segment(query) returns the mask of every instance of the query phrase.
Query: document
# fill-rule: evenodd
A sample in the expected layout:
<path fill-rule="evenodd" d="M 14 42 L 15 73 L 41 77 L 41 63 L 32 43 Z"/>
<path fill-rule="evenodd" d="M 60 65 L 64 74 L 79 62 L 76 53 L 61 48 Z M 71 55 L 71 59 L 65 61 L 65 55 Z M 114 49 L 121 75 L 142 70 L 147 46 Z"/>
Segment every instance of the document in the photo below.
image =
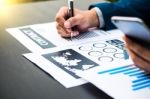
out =
<path fill-rule="evenodd" d="M 22 55 L 32 62 L 55 78 L 62 85 L 67 88 L 78 86 L 89 82 L 93 84 L 97 87 L 104 91 L 109 95 L 116 99 L 127 99 L 125 98 L 134 99 L 149 99 L 150 95 L 150 75 L 141 70 L 135 66 L 133 64 L 124 46 L 124 43 L 121 36 L 124 34 L 118 30 L 109 31 L 95 30 L 92 29 L 85 33 L 83 33 L 79 36 L 76 37 L 71 40 L 68 38 L 63 38 L 57 33 L 55 21 L 50 23 L 47 23 L 30 25 L 13 28 L 6 29 L 9 33 L 33 53 L 27 53 Z"/>
<path fill-rule="evenodd" d="M 49 23 L 37 24 L 24 26 L 13 28 L 9 28 L 5 30 L 7 31 L 21 43 L 32 52 L 38 52 L 43 50 L 44 49 L 48 49 L 59 46 L 68 46 L 74 44 L 72 45 L 78 44 L 87 40 L 89 41 L 93 39 L 95 37 L 101 36 L 101 37 L 110 35 L 114 35 L 115 33 L 112 34 L 112 32 L 108 32 L 100 30 L 89 30 L 89 31 L 85 33 L 81 33 L 81 35 L 73 38 L 72 39 L 71 41 L 69 38 L 62 38 L 58 33 L 56 29 L 56 24 L 55 22 L 51 22 Z M 120 32 L 117 35 L 122 33 Z"/>
<path fill-rule="evenodd" d="M 115 99 L 149 99 L 150 97 L 150 74 L 146 73 L 142 70 L 133 65 L 129 62 L 125 63 L 127 62 L 122 63 L 120 61 L 119 64 L 104 64 L 106 65 L 96 67 L 86 71 L 81 72 L 83 73 L 78 73 L 79 76 L 85 79 L 93 84 L 97 87 L 105 92 L 109 95 L 113 97 Z"/>
<path fill-rule="evenodd" d="M 95 67 L 106 67 L 104 66 L 108 67 L 104 64 L 110 63 L 108 64 L 122 63 L 130 61 L 130 58 L 127 53 L 126 55 L 124 52 L 124 44 L 123 40 L 119 37 L 109 38 L 110 37 L 105 38 L 97 37 L 93 39 L 93 40 L 74 45 L 57 47 L 49 49 L 47 49 L 37 53 L 34 53 L 24 54 L 25 57 L 48 73 L 52 76 L 59 82 L 67 88 L 73 87 L 87 83 L 87 80 L 85 80 L 79 76 L 77 74 L 88 70 Z"/>

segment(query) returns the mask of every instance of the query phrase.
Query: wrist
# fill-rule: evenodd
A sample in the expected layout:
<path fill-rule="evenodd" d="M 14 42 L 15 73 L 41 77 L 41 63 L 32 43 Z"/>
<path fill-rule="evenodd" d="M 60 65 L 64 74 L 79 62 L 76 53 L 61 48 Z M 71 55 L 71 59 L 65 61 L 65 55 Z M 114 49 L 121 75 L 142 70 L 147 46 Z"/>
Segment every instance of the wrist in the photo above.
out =
<path fill-rule="evenodd" d="M 100 25 L 100 21 L 97 14 L 95 9 L 91 9 L 90 11 L 89 9 L 87 16 L 88 14 L 88 18 L 90 26 L 91 27 L 99 27 Z"/>

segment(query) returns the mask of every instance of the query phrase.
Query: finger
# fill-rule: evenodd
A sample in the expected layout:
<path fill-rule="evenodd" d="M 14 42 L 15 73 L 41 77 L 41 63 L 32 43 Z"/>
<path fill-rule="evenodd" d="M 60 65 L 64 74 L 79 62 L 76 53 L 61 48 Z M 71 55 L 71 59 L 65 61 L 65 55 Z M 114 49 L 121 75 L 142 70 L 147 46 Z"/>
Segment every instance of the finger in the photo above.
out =
<path fill-rule="evenodd" d="M 70 33 L 68 33 L 68 31 L 62 26 L 58 24 L 56 24 L 57 32 L 63 37 L 70 37 Z"/>
<path fill-rule="evenodd" d="M 72 30 L 71 28 L 66 28 L 66 30 L 69 34 L 73 31 Z"/>
<path fill-rule="evenodd" d="M 80 35 L 79 34 L 79 32 L 77 31 L 72 31 L 72 29 L 68 29 L 64 28 L 64 26 L 57 23 L 56 24 L 57 32 L 63 37 L 71 37 L 72 35 L 72 37 Z"/>
<path fill-rule="evenodd" d="M 72 29 L 66 29 L 67 31 L 70 35 L 70 37 L 74 37 L 79 35 L 79 31 L 72 31 Z"/>
<path fill-rule="evenodd" d="M 82 21 L 80 17 L 79 16 L 78 14 L 77 16 L 69 18 L 67 21 L 66 20 L 64 24 L 65 28 L 71 28 L 75 26 L 80 25 L 81 20 Z"/>
<path fill-rule="evenodd" d="M 56 15 L 55 20 L 57 21 L 55 22 L 62 23 L 64 24 L 66 16 L 67 18 L 68 12 L 68 7 L 63 7 L 61 8 L 60 9 Z"/>
<path fill-rule="evenodd" d="M 122 38 L 124 39 L 126 43 L 126 47 L 130 49 L 137 54 L 143 58 L 149 61 L 150 61 L 150 49 L 144 47 L 137 43 L 133 41 L 127 37 Z"/>
<path fill-rule="evenodd" d="M 72 37 L 70 36 L 74 37 L 79 35 L 79 32 L 77 31 L 72 31 L 72 29 L 67 29 L 62 26 L 58 24 L 56 24 L 57 32 L 63 37 Z"/>
<path fill-rule="evenodd" d="M 133 50 L 128 49 L 128 51 L 135 65 L 140 68 L 148 72 L 150 72 L 150 62 L 145 60 L 145 59 L 142 58 L 132 51 Z"/>
<path fill-rule="evenodd" d="M 70 34 L 70 36 L 78 36 L 79 35 L 79 31 L 78 30 L 77 25 L 80 25 L 80 20 L 79 22 L 80 19 L 79 18 L 75 16 L 76 17 L 73 17 L 69 18 L 66 22 L 65 20 L 64 26 Z M 73 30 L 73 28 L 74 28 L 74 29 Z"/>

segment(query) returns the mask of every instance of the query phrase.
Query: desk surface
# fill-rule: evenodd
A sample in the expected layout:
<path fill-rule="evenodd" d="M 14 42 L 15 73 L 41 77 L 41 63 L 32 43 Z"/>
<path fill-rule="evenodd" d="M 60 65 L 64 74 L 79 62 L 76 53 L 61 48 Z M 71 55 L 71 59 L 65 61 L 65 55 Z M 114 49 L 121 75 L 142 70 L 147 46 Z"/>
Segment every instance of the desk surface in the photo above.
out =
<path fill-rule="evenodd" d="M 0 10 L 0 99 L 112 99 L 103 92 L 95 87 L 91 84 L 87 84 L 80 86 L 72 88 L 66 89 L 49 75 L 44 72 L 36 66 L 23 57 L 22 56 L 21 54 L 31 52 L 27 49 L 14 38 L 5 31 L 6 28 L 14 27 L 32 24 L 49 22 L 54 21 L 55 15 L 59 8 L 62 6 L 66 5 L 66 1 L 65 3 L 64 0 L 60 0 L 58 1 L 51 1 L 45 2 L 31 3 L 12 6 L 7 9 L 6 8 L 4 12 Z M 87 9 L 89 4 L 92 2 L 97 2 L 100 0 L 76 0 L 76 7 L 83 9 Z"/>

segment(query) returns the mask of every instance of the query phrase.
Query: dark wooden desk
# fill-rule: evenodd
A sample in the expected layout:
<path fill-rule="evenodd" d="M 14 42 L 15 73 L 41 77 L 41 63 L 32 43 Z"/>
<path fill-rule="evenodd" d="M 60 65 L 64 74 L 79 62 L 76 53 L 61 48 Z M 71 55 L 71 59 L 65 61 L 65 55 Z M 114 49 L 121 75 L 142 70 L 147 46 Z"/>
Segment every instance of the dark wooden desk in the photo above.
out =
<path fill-rule="evenodd" d="M 14 38 L 5 31 L 6 28 L 13 27 L 21 26 L 30 24 L 43 23 L 47 22 L 54 21 L 55 15 L 58 10 L 60 7 L 65 5 L 67 3 L 63 1 L 65 0 L 61 0 L 57 1 L 51 1 L 45 2 L 31 3 L 13 6 L 10 7 L 4 11 L 0 11 L 0 99 L 111 99 L 111 98 L 91 84 L 85 84 L 85 85 L 72 88 L 68 89 L 65 88 L 60 84 L 56 81 L 49 75 L 44 72 L 35 65 L 30 62 L 20 54 L 27 53 L 31 52 L 27 49 Z M 78 7 L 82 9 L 87 9 L 89 3 L 91 2 L 95 2 L 96 0 L 77 0 L 76 5 Z M 80 1 L 80 5 L 78 5 Z M 84 2 L 87 1 L 89 2 Z"/>

